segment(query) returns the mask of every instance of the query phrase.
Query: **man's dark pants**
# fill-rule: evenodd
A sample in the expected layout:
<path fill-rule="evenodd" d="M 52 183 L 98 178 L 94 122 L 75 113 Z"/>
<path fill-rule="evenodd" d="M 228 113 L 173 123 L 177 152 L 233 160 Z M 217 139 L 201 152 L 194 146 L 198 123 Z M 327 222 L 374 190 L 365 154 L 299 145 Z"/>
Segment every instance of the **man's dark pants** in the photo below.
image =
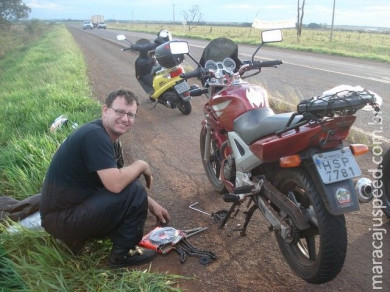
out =
<path fill-rule="evenodd" d="M 113 250 L 127 250 L 136 246 L 142 238 L 148 209 L 148 203 L 147 194 L 144 187 L 140 181 L 136 180 L 121 192 L 116 194 L 104 189 L 98 191 L 82 203 L 71 208 L 47 214 L 42 221 L 42 225 L 48 233 L 59 239 L 63 240 L 73 253 L 77 254 L 81 249 L 87 240 L 95 238 L 103 238 L 108 236 L 113 241 Z"/>

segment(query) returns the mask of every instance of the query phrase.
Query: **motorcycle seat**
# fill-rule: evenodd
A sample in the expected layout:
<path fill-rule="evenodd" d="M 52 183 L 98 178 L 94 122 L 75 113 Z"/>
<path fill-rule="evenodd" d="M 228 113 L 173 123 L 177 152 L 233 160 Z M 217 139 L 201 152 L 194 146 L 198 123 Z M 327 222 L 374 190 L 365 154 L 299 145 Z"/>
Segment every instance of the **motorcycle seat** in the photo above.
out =
<path fill-rule="evenodd" d="M 233 124 L 234 131 L 242 138 L 244 142 L 248 145 L 252 143 L 260 138 L 274 133 L 284 128 L 292 115 L 293 115 L 293 112 L 289 113 L 276 114 L 269 108 L 258 108 L 248 111 L 237 118 L 236 118 Z M 298 114 L 292 121 L 291 125 L 295 124 L 301 120 L 303 116 Z"/>

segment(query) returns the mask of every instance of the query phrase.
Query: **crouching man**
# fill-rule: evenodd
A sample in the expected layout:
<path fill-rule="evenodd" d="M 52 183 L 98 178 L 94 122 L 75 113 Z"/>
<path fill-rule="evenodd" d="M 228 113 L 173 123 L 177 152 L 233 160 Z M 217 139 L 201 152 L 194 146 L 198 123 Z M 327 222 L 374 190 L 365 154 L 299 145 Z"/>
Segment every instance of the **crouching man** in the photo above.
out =
<path fill-rule="evenodd" d="M 155 215 L 159 223 L 164 224 L 168 223 L 169 217 L 168 211 L 147 195 L 146 189 L 138 179 L 142 174 L 149 189 L 153 179 L 149 164 L 142 160 L 138 160 L 127 166 L 119 167 L 115 151 L 115 146 L 119 137 L 129 131 L 135 122 L 138 105 L 138 100 L 132 91 L 121 89 L 109 94 L 102 108 L 102 118 L 90 122 L 82 126 L 72 133 L 62 144 L 53 157 L 44 181 L 40 205 L 40 210 L 42 225 L 48 233 L 63 241 L 74 254 L 79 254 L 87 240 L 109 237 L 112 242 L 112 247 L 109 257 L 109 262 L 112 267 L 122 267 L 145 263 L 151 261 L 155 255 L 155 251 L 139 248 L 137 245 L 142 238 L 148 210 Z"/>

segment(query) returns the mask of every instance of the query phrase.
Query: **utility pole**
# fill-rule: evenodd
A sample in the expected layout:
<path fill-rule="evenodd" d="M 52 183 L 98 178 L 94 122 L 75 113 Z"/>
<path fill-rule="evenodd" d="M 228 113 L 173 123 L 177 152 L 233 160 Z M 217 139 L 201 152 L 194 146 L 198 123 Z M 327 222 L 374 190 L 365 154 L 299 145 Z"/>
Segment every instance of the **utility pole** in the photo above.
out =
<path fill-rule="evenodd" d="M 337 0 L 334 0 L 333 7 L 332 21 L 331 28 L 330 38 L 330 42 L 332 42 L 333 38 L 333 33 L 334 23 L 335 7 L 335 1 Z"/>

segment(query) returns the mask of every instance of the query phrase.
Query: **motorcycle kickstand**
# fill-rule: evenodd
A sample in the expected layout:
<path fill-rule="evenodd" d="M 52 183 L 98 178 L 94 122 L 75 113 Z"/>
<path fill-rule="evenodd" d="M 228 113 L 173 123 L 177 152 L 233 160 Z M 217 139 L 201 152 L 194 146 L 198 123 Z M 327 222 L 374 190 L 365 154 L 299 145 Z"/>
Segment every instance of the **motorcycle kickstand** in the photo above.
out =
<path fill-rule="evenodd" d="M 251 198 L 248 203 L 246 207 L 246 211 L 242 212 L 245 214 L 245 219 L 244 224 L 240 229 L 241 224 L 238 224 L 238 226 L 234 228 L 229 232 L 228 236 L 233 236 L 234 231 L 240 231 L 240 235 L 242 236 L 246 236 L 246 230 L 251 219 L 253 215 L 253 214 L 257 208 L 256 204 L 254 204 L 251 206 L 250 206 L 253 201 L 253 198 Z M 237 215 L 239 208 L 236 211 L 235 215 Z M 236 203 L 234 203 L 232 207 L 233 208 Z"/>
<path fill-rule="evenodd" d="M 251 199 L 248 203 L 246 208 L 248 209 L 242 213 L 246 214 L 245 215 L 245 219 L 244 224 L 241 229 L 239 226 L 231 230 L 231 231 L 228 235 L 228 236 L 232 236 L 234 231 L 240 231 L 240 235 L 242 236 L 246 236 L 246 230 L 252 216 L 254 212 L 257 208 L 257 207 L 254 203 L 250 208 L 250 206 L 253 201 L 252 197 Z M 237 209 L 236 213 L 236 215 L 238 211 Z"/>
<path fill-rule="evenodd" d="M 225 225 L 233 212 L 236 211 L 236 215 L 238 211 L 238 210 L 239 209 L 235 210 L 237 206 L 241 204 L 241 202 L 237 201 L 236 203 L 235 201 L 229 209 L 226 215 L 221 223 L 220 222 L 219 228 L 222 229 Z"/>
<path fill-rule="evenodd" d="M 254 203 L 249 210 L 244 212 L 245 214 L 245 220 L 244 224 L 242 228 L 237 231 L 240 231 L 240 236 L 245 236 L 246 234 L 246 230 L 250 220 L 254 212 L 257 208 L 257 207 Z"/>

